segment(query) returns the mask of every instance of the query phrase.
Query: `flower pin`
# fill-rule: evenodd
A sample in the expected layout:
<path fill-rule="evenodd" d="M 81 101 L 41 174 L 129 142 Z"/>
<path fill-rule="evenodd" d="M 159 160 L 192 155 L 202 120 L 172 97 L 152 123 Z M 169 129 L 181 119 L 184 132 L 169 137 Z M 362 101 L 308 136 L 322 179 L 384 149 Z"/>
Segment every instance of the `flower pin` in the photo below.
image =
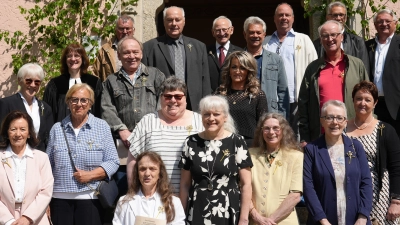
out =
<path fill-rule="evenodd" d="M 42 102 L 41 107 L 41 113 L 43 117 L 44 114 L 44 104 Z"/>
<path fill-rule="evenodd" d="M 372 52 L 376 51 L 375 50 L 375 46 L 373 42 L 369 47 L 370 47 Z"/>
<path fill-rule="evenodd" d="M 2 163 L 8 165 L 11 169 L 11 166 L 8 161 L 8 159 L 2 159 L 2 161 L 1 159 Z"/>
<path fill-rule="evenodd" d="M 380 124 L 382 125 L 378 125 L 378 129 L 380 130 L 381 137 L 382 136 L 382 132 L 385 127 L 384 124 Z"/>
<path fill-rule="evenodd" d="M 276 169 L 277 171 L 278 165 L 279 167 L 282 166 L 282 162 L 279 160 L 276 161 L 276 166 L 274 170 L 273 174 L 274 176 Z"/>
<path fill-rule="evenodd" d="M 250 100 L 249 99 L 249 104 L 250 104 L 253 97 L 253 96 L 250 92 L 249 96 Z"/>
<path fill-rule="evenodd" d="M 192 44 L 187 44 L 188 49 L 189 47 L 189 49 L 191 53 Z"/>
<path fill-rule="evenodd" d="M 349 158 L 349 165 L 351 163 L 351 159 L 356 157 L 354 156 L 352 151 L 348 151 L 347 154 L 347 155 Z"/>
<path fill-rule="evenodd" d="M 190 135 L 191 130 L 192 132 L 193 126 L 191 125 L 189 125 L 184 128 L 187 130 L 188 130 L 188 135 Z"/>
<path fill-rule="evenodd" d="M 147 78 L 145 77 L 143 77 L 141 78 L 142 86 L 144 86 L 147 80 Z"/>
<path fill-rule="evenodd" d="M 159 206 L 158 209 L 158 213 L 156 217 L 157 219 L 159 215 L 160 214 L 164 212 L 164 207 L 163 206 Z"/>
<path fill-rule="evenodd" d="M 223 155 L 220 161 L 222 162 L 222 161 L 224 157 L 228 157 L 230 154 L 229 150 L 227 148 L 226 150 L 222 150 L 223 154 Z"/>
<path fill-rule="evenodd" d="M 297 51 L 300 51 L 301 50 L 301 46 L 299 45 L 297 45 L 296 48 Z"/>
<path fill-rule="evenodd" d="M 209 54 L 213 56 L 215 59 L 215 57 L 212 52 L 213 51 L 209 51 Z"/>

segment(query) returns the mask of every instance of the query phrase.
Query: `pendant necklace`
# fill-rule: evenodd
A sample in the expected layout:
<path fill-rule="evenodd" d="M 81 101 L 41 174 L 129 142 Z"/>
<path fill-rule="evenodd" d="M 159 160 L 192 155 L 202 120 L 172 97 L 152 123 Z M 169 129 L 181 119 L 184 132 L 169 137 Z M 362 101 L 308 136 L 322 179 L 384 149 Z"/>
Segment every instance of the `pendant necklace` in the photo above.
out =
<path fill-rule="evenodd" d="M 357 129 L 362 130 L 368 127 L 373 120 L 374 122 L 374 119 L 373 119 L 369 122 L 363 127 L 359 127 L 356 123 L 354 118 L 354 125 L 355 125 Z"/>

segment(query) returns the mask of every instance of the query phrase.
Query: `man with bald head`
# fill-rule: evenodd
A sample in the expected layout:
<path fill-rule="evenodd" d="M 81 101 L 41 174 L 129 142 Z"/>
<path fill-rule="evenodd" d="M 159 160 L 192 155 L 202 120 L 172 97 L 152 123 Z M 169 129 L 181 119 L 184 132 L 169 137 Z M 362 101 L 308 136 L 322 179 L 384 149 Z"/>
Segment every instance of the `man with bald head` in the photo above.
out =
<path fill-rule="evenodd" d="M 230 38 L 234 31 L 234 28 L 231 21 L 227 17 L 223 16 L 218 16 L 213 22 L 212 28 L 211 32 L 213 37 L 215 38 L 216 42 L 212 44 L 207 47 L 208 59 L 209 68 L 211 84 L 212 91 L 214 92 L 221 83 L 221 77 L 220 75 L 222 66 L 224 62 L 226 57 L 231 53 L 235 51 L 242 51 L 243 49 L 239 47 L 234 45 L 230 42 Z"/>
<path fill-rule="evenodd" d="M 299 125 L 300 137 L 303 145 L 318 138 L 323 131 L 320 124 L 320 110 L 323 104 L 330 100 L 338 100 L 344 102 L 346 106 L 348 119 L 354 118 L 355 114 L 352 97 L 352 91 L 354 86 L 358 83 L 364 80 L 369 80 L 367 72 L 361 60 L 355 57 L 345 54 L 341 47 L 341 43 L 343 40 L 343 25 L 339 22 L 330 19 L 318 28 L 321 44 L 324 49 L 324 56 L 319 58 L 307 66 L 300 89 L 299 96 Z"/>
<path fill-rule="evenodd" d="M 370 64 L 368 59 L 368 55 L 364 39 L 348 31 L 344 28 L 341 32 L 343 36 L 343 40 L 341 44 L 341 48 L 345 54 L 353 56 L 358 58 L 362 60 L 367 71 L 369 73 Z M 347 10 L 345 5 L 339 1 L 330 3 L 327 7 L 326 20 L 334 20 L 340 22 L 345 28 L 347 19 Z M 319 57 L 323 57 L 324 53 L 324 49 L 321 44 L 320 37 L 314 41 L 314 45 L 316 50 Z"/>
<path fill-rule="evenodd" d="M 168 79 L 169 76 L 175 76 L 185 81 L 188 87 L 187 106 L 188 110 L 198 111 L 199 103 L 201 98 L 211 93 L 210 77 L 206 49 L 205 45 L 201 42 L 193 38 L 187 37 L 182 34 L 185 24 L 185 16 L 183 8 L 172 6 L 164 9 L 163 14 L 166 34 L 162 36 L 152 39 L 144 43 L 144 49 L 142 62 L 146 65 L 156 67 L 162 71 Z"/>
<path fill-rule="evenodd" d="M 290 106 L 289 118 L 289 122 L 296 135 L 298 134 L 298 96 L 305 69 L 311 62 L 317 59 L 317 54 L 311 40 L 308 35 L 296 32 L 292 28 L 294 21 L 294 15 L 292 7 L 286 3 L 280 3 L 275 10 L 274 21 L 277 30 L 270 36 L 267 36 L 264 41 L 264 48 L 281 56 L 284 62 L 288 85 Z"/>

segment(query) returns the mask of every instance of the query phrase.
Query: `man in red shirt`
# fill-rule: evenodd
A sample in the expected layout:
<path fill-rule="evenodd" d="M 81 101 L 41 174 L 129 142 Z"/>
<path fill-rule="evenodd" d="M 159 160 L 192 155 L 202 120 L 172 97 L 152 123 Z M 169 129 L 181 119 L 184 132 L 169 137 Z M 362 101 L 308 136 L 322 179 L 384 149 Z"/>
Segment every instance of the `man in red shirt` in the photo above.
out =
<path fill-rule="evenodd" d="M 322 132 L 320 122 L 320 110 L 323 104 L 329 100 L 338 100 L 342 101 L 346 104 L 348 119 L 353 118 L 355 114 L 351 95 L 354 85 L 363 80 L 369 80 L 367 72 L 362 61 L 355 57 L 345 54 L 341 48 L 341 44 L 343 40 L 343 33 L 342 35 L 343 25 L 339 22 L 331 20 L 326 22 L 318 28 L 320 39 L 325 52 L 324 56 L 310 63 L 305 72 L 303 80 L 300 88 L 299 99 L 299 128 L 301 140 L 303 145 L 317 138 Z"/>

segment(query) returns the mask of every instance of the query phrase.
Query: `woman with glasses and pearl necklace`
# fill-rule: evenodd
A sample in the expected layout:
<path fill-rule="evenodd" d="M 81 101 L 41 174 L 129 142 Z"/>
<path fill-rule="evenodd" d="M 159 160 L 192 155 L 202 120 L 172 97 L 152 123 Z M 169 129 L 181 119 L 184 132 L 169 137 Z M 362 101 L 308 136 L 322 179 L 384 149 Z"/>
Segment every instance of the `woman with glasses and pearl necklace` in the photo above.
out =
<path fill-rule="evenodd" d="M 373 201 L 372 205 L 371 220 L 375 220 L 382 225 L 387 225 L 396 224 L 400 215 L 400 141 L 394 128 L 389 124 L 374 118 L 373 113 L 374 108 L 378 100 L 378 91 L 373 82 L 363 81 L 354 86 L 352 94 L 356 117 L 347 124 L 347 135 L 355 138 L 362 143 L 365 149 L 371 172 L 373 187 Z"/>
<path fill-rule="evenodd" d="M 369 217 L 372 206 L 372 184 L 369 166 L 363 146 L 359 141 L 350 138 L 345 135 L 343 131 L 347 124 L 347 113 L 345 104 L 337 100 L 329 100 L 322 105 L 320 120 L 325 133 L 317 139 L 304 147 L 303 178 L 303 189 L 305 202 L 309 213 L 307 223 L 307 225 L 319 224 L 324 225 L 352 224 L 357 225 L 372 224 Z"/>
<path fill-rule="evenodd" d="M 41 84 L 44 78 L 44 72 L 41 66 L 35 63 L 27 63 L 20 68 L 17 74 L 17 79 L 20 89 L 18 93 L 5 98 L 0 99 L 0 124 L 9 113 L 16 110 L 28 113 L 32 119 L 35 133 L 39 141 L 37 146 L 30 146 L 42 151 L 46 151 L 46 148 L 50 131 L 54 123 L 53 120 L 51 107 L 44 101 L 39 100 L 36 96 L 39 92 Z"/>

